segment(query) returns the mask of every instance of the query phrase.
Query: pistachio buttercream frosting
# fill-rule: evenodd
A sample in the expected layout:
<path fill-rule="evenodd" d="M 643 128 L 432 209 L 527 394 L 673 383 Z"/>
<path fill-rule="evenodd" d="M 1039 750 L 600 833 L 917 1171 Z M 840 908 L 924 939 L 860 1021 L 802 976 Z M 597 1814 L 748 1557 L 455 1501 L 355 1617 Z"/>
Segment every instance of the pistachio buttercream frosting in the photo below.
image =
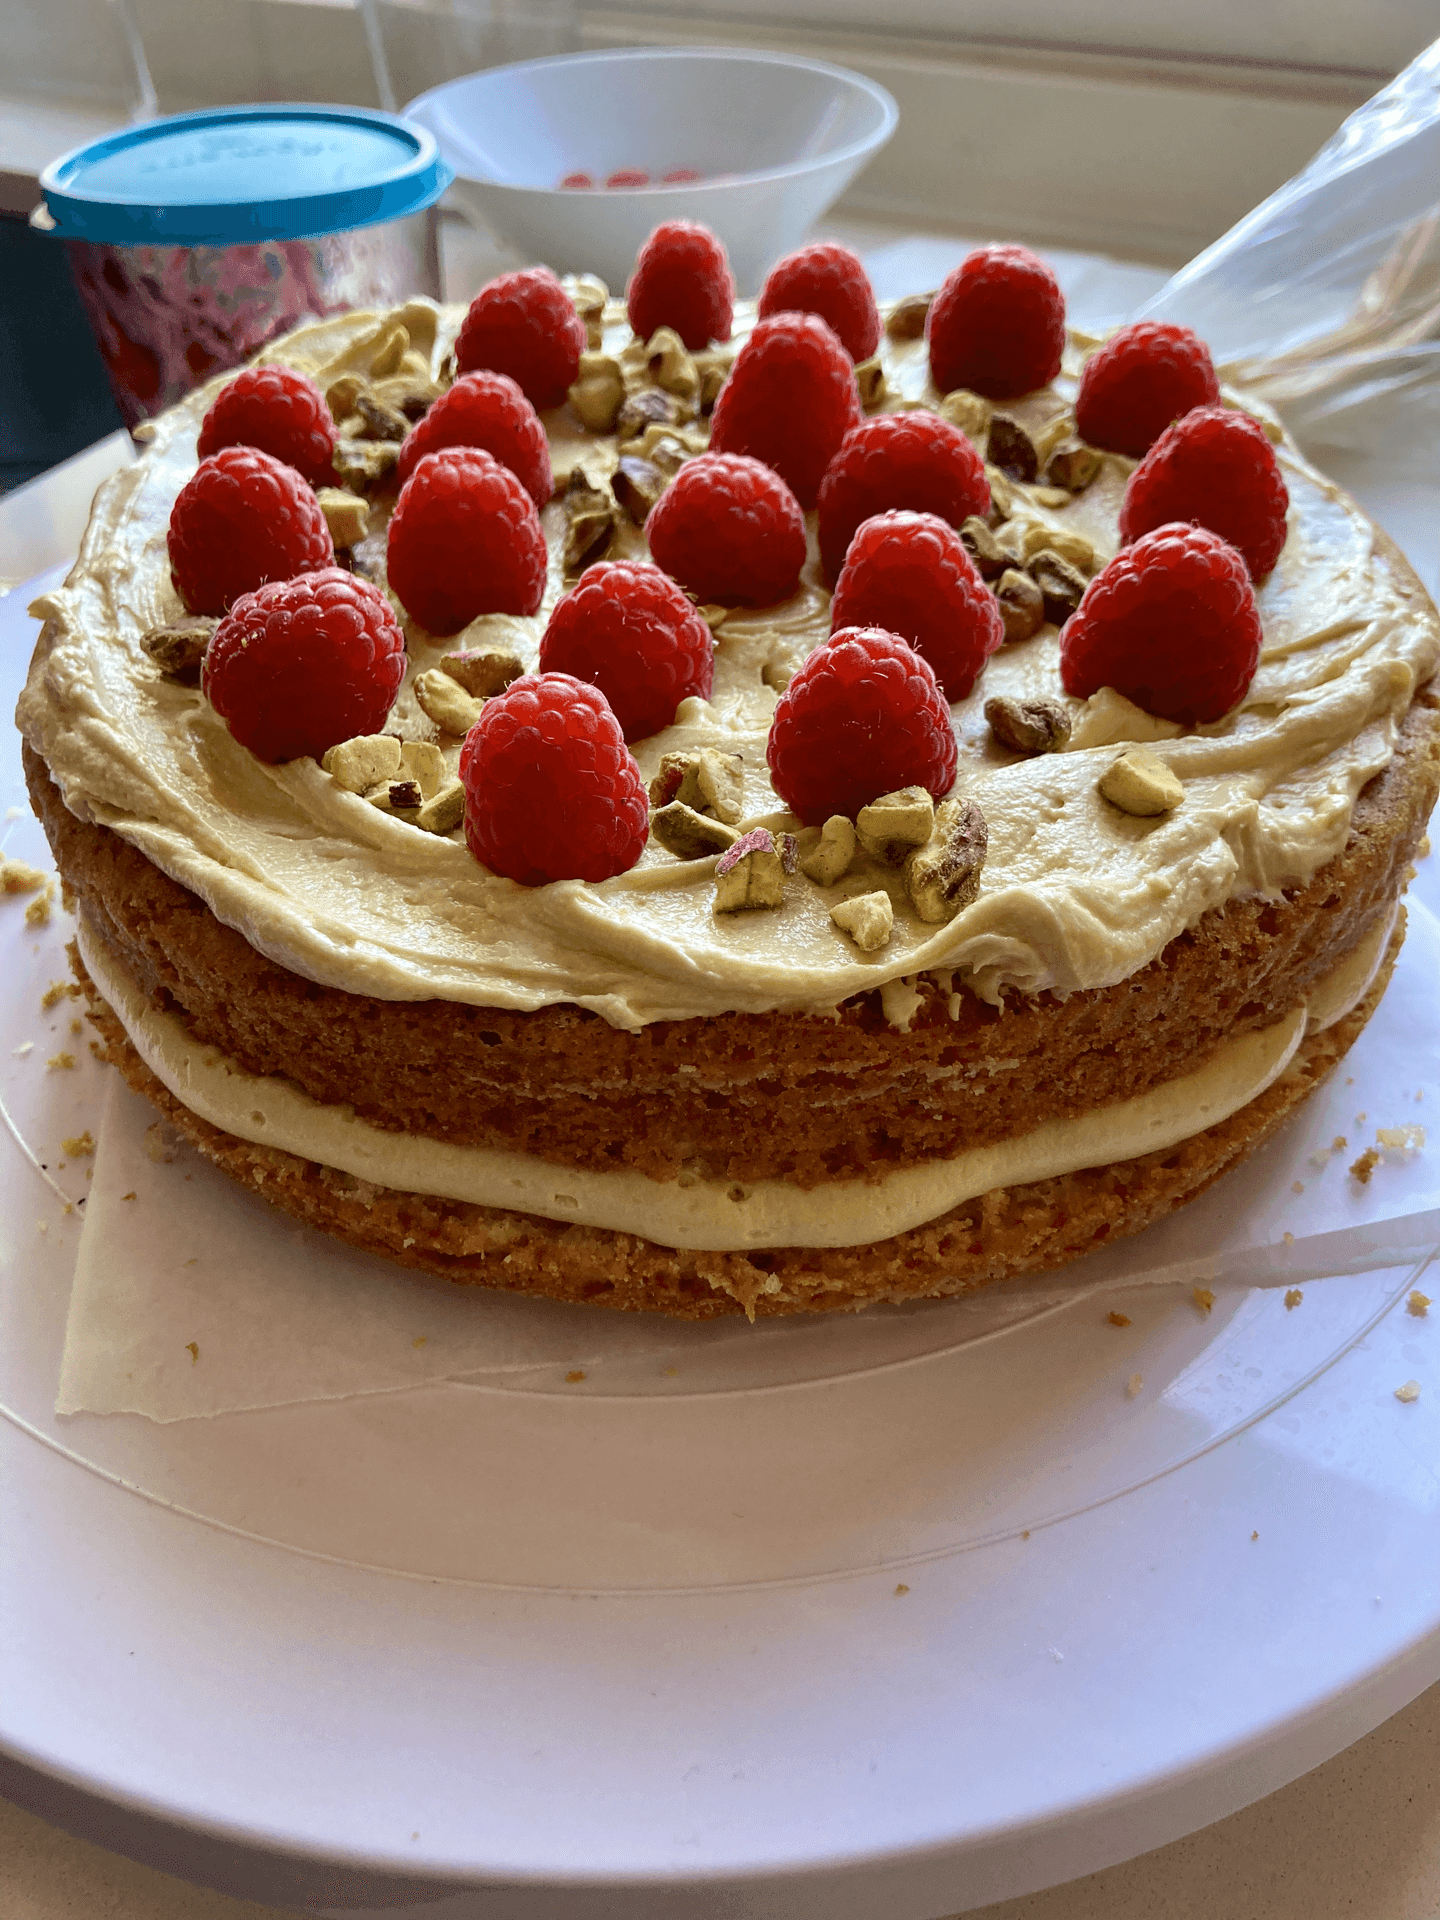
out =
<path fill-rule="evenodd" d="M 713 695 L 683 701 L 672 726 L 633 747 L 647 781 L 667 754 L 713 749 L 740 762 L 739 825 L 796 834 L 800 862 L 777 909 L 717 914 L 715 856 L 681 860 L 653 836 L 637 866 L 607 881 L 521 886 L 478 865 L 459 830 L 431 833 L 351 792 L 311 758 L 268 766 L 237 744 L 199 690 L 162 671 L 141 640 L 185 616 L 167 565 L 170 506 L 197 466 L 196 434 L 217 382 L 159 418 L 145 456 L 104 485 L 71 576 L 33 608 L 45 625 L 18 717 L 73 814 L 113 830 L 275 963 L 318 984 L 391 1001 L 443 1000 L 524 1012 L 569 1003 L 624 1029 L 727 1013 L 827 1012 L 878 987 L 899 1025 L 916 977 L 937 973 L 983 1000 L 1110 987 L 1136 973 L 1215 907 L 1301 888 L 1344 848 L 1359 791 L 1388 764 L 1412 700 L 1440 662 L 1436 612 L 1360 509 L 1282 440 L 1276 449 L 1290 498 L 1288 536 L 1274 573 L 1256 590 L 1264 637 L 1258 670 L 1241 704 L 1219 722 L 1190 729 L 1151 717 L 1107 689 L 1084 701 L 1062 692 L 1055 625 L 997 651 L 952 717 L 959 746 L 955 796 L 981 808 L 989 840 L 977 894 L 952 920 L 936 925 L 917 916 L 898 870 L 861 849 L 841 879 L 828 887 L 804 872 L 821 836 L 786 812 L 767 778 L 766 737 L 780 690 L 830 626 L 814 541 L 795 596 L 769 609 L 707 609 L 716 634 Z M 568 508 L 559 493 L 542 514 L 551 556 L 545 603 L 533 618 L 492 615 L 443 640 L 406 623 L 409 671 L 389 724 L 408 740 L 437 742 L 453 775 L 461 741 L 434 724 L 414 685 L 456 647 L 501 646 L 533 668 L 549 611 L 574 577 L 563 570 Z M 1081 492 L 1001 479 L 1009 551 L 1090 555 L 1092 571 L 1113 556 L 1129 461 L 1108 454 Z M 464 312 L 413 303 L 394 314 L 355 314 L 300 329 L 264 356 L 313 374 L 323 389 L 393 353 L 396 326 L 438 374 Z M 578 470 L 603 490 L 619 465 L 618 441 L 563 408 L 545 416 L 558 480 Z M 1180 803 L 1146 816 L 1109 801 L 1099 786 L 1123 746 L 1141 746 L 1179 782 Z M 878 408 L 938 405 L 921 340 L 887 340 L 867 389 Z M 1058 704 L 1070 721 L 1063 750 L 1030 755 L 1003 746 L 983 710 L 993 700 Z M 1074 336 L 1057 384 L 1006 409 L 1042 445 L 1063 432 L 1086 341 Z M 831 915 L 837 904 L 882 892 L 892 902 L 888 937 L 867 952 Z M 630 381 L 640 377 L 622 310 L 606 309 L 605 342 Z M 609 556 L 643 556 L 643 533 L 623 516 Z M 703 420 L 689 426 L 689 451 L 703 443 Z"/>

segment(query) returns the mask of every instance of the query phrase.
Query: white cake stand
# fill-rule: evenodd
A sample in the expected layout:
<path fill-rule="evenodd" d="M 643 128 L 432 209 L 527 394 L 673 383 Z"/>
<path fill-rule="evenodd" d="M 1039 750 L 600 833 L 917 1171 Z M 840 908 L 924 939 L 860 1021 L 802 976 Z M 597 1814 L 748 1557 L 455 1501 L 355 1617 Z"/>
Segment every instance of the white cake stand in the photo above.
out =
<path fill-rule="evenodd" d="M 51 1410 L 77 1225 L 55 1194 L 85 1190 L 47 1147 L 94 1117 L 101 1069 L 41 1074 L 16 1047 L 54 1048 L 38 995 L 60 968 L 61 927 L 34 934 L 7 908 L 0 1076 L 12 1125 L 0 1142 L 0 1459 L 5 1477 L 0 1786 L 110 1845 L 239 1894 L 299 1906 L 529 1917 L 928 1916 L 1034 1889 L 1154 1847 L 1238 1808 L 1338 1751 L 1420 1692 L 1440 1671 L 1440 1391 L 1433 1369 L 1438 1315 L 1406 1314 L 1414 1264 L 1306 1285 L 1303 1313 L 1272 1289 L 1226 1293 L 1207 1318 L 1181 1289 L 1131 1289 L 1121 1336 L 1093 1301 L 944 1354 L 811 1377 L 799 1342 L 789 1375 L 739 1393 L 442 1387 L 160 1427 L 133 1416 L 58 1420 Z M 32 643 L 23 590 L 0 602 L 0 655 L 13 688 Z M 40 861 L 38 828 L 12 818 L 7 850 Z M 3 805 L 20 806 L 15 747 L 6 747 Z M 1393 1389 L 1429 1368 L 1432 1389 L 1402 1406 Z"/>

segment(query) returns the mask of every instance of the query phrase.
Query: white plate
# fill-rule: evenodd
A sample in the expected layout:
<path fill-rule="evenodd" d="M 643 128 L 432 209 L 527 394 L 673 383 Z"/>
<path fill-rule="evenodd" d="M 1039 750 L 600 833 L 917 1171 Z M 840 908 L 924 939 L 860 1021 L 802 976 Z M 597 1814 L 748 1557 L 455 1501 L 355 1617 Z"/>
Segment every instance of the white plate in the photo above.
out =
<path fill-rule="evenodd" d="M 1433 1367 L 1437 1323 L 1405 1314 L 1406 1268 L 1307 1284 L 1298 1310 L 1273 1289 L 1226 1293 L 1206 1318 L 1182 1289 L 1131 1290 L 1121 1331 L 1094 1300 L 973 1345 L 866 1370 L 807 1367 L 802 1337 L 789 1383 L 745 1391 L 608 1395 L 450 1386 L 159 1428 L 134 1416 L 57 1420 L 51 1410 L 77 1224 L 47 1182 L 83 1195 L 83 1166 L 56 1167 L 56 1143 L 95 1121 L 101 1070 L 46 1071 L 74 1010 L 37 1011 L 41 991 L 60 972 L 64 925 L 30 936 L 13 902 L 0 925 L 9 988 L 0 1027 L 0 1083 L 15 1126 L 0 1145 L 1 1428 L 7 1521 L 0 1743 L 26 1763 L 137 1811 L 235 1843 L 191 1869 L 251 1897 L 319 1904 L 407 1897 L 463 1883 L 489 1892 L 422 1910 L 513 1915 L 923 1916 L 1012 1895 L 1121 1859 L 1219 1817 L 1327 1757 L 1416 1695 L 1440 1669 L 1440 1384 Z M 32 633 L 19 593 L 0 606 L 6 677 L 17 680 Z M 12 820 L 6 850 L 41 861 L 38 828 Z M 19 804 L 14 749 L 6 747 L 3 805 Z M 1414 1376 L 1422 1399 L 1401 1406 L 1393 1388 Z"/>

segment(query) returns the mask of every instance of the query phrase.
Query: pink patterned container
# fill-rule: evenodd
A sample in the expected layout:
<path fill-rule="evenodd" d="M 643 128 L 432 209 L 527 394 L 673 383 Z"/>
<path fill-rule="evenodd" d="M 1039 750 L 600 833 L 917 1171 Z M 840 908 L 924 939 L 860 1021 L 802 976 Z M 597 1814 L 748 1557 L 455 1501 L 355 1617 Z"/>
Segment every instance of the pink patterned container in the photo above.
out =
<path fill-rule="evenodd" d="M 45 203 L 32 222 L 62 238 L 122 415 L 131 426 L 171 404 L 216 372 L 239 365 L 267 342 L 306 320 L 354 307 L 397 304 L 415 292 L 440 297 L 435 201 L 451 178 L 429 134 L 382 113 L 308 107 L 225 109 L 149 122 L 67 155 L 45 171 Z"/>

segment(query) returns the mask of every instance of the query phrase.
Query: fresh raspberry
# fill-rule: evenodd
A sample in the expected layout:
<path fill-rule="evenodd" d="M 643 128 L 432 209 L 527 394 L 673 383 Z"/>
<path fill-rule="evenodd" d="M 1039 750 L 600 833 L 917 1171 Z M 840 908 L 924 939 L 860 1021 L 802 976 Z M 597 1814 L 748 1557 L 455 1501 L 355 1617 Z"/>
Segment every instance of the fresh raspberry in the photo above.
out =
<path fill-rule="evenodd" d="M 824 476 L 818 499 L 818 526 L 821 557 L 827 582 L 837 579 L 856 528 L 865 520 L 890 509 L 903 508 L 935 514 L 957 528 L 971 515 L 986 516 L 990 507 L 990 492 L 983 461 L 966 435 L 932 412 L 918 410 L 902 414 L 881 415 L 861 422 L 846 437 Z"/>
<path fill-rule="evenodd" d="M 169 520 L 168 551 L 175 583 L 190 613 L 222 615 L 239 596 L 271 582 L 334 564 L 333 542 L 315 494 L 294 467 L 250 446 L 232 446 L 205 458 L 176 498 Z"/>
<path fill-rule="evenodd" d="M 481 614 L 496 612 L 527 615 L 539 610 L 544 588 L 548 555 L 536 507 L 517 477 L 490 454 L 478 448 L 451 447 L 423 456 L 401 492 L 388 529 L 387 570 L 389 585 L 412 618 L 434 635 L 452 635 Z"/>
<path fill-rule="evenodd" d="M 403 634 L 384 594 L 369 582 L 335 566 L 269 584 L 240 597 L 218 627 L 203 655 L 202 690 L 240 744 L 265 761 L 278 762 L 308 755 L 317 759 L 338 742 L 381 731 L 404 678 L 406 658 Z"/>
<path fill-rule="evenodd" d="M 1053 273 L 1034 253 L 1019 245 L 997 245 L 977 249 L 946 277 L 930 305 L 926 327 L 933 381 L 942 393 L 963 387 L 996 400 L 1018 396 L 1047 385 L 1059 373 L 1065 338 L 1065 301 Z"/>
<path fill-rule="evenodd" d="M 845 628 L 834 633 L 806 658 L 777 702 L 767 744 L 767 759 L 775 792 L 807 824 L 821 824 L 835 813 L 852 817 L 879 795 L 911 785 L 925 787 L 937 800 L 950 790 L 956 776 L 957 748 L 948 707 L 929 663 L 898 635 L 876 628 Z"/>
<path fill-rule="evenodd" d="M 674 220 L 657 226 L 640 248 L 627 290 L 627 311 L 635 335 L 647 341 L 660 326 L 672 327 L 692 352 L 707 347 L 711 341 L 731 338 L 734 288 L 723 243 L 708 229 L 692 221 Z"/>
<path fill-rule="evenodd" d="M 1077 431 L 1089 444 L 1136 457 L 1143 456 L 1169 425 L 1194 407 L 1217 405 L 1220 387 L 1207 346 L 1188 328 L 1175 324 L 1142 320 L 1121 328 L 1094 352 L 1084 366 L 1076 401 Z"/>
<path fill-rule="evenodd" d="M 804 312 L 818 315 L 831 328 L 854 363 L 862 361 L 875 354 L 881 335 L 881 323 L 872 287 L 859 256 L 840 243 L 814 242 L 783 258 L 768 273 L 758 301 L 759 318 L 782 312 Z"/>
<path fill-rule="evenodd" d="M 516 382 L 507 375 L 484 370 L 461 376 L 439 397 L 403 441 L 395 473 L 402 486 L 424 455 L 453 445 L 483 448 L 515 474 L 538 508 L 544 506 L 554 490 L 548 442 L 542 422 Z"/>
<path fill-rule="evenodd" d="M 954 529 L 936 515 L 899 510 L 864 521 L 851 542 L 830 606 L 832 632 L 847 627 L 877 627 L 902 636 L 929 662 L 948 702 L 968 696 L 988 658 L 1004 642 L 1004 627 L 998 603 Z"/>
<path fill-rule="evenodd" d="M 863 418 L 852 360 L 826 322 L 814 314 L 784 312 L 759 321 L 738 355 L 714 407 L 709 445 L 713 452 L 750 455 L 779 472 L 803 508 L 814 505 L 823 475 L 845 436 Z"/>
<path fill-rule="evenodd" d="M 1218 533 L 1242 554 L 1253 580 L 1262 581 L 1272 570 L 1286 539 L 1289 496 L 1276 457 L 1262 427 L 1249 414 L 1219 406 L 1191 409 L 1161 435 L 1128 482 L 1118 523 L 1122 540 L 1128 543 L 1168 521 L 1191 521 Z"/>
<path fill-rule="evenodd" d="M 337 432 L 328 406 L 317 384 L 305 374 L 280 366 L 248 367 L 227 383 L 204 416 L 198 439 L 198 454 L 203 458 L 227 446 L 242 445 L 259 449 L 297 470 L 314 488 L 333 482 L 331 463 Z"/>
<path fill-rule="evenodd" d="M 648 517 L 645 534 L 655 563 L 703 602 L 734 606 L 770 606 L 794 594 L 806 555 L 805 525 L 799 504 L 780 476 L 757 459 L 737 455 L 705 454 L 685 462 Z"/>
<path fill-rule="evenodd" d="M 1251 583 L 1242 556 L 1218 535 L 1202 527 L 1169 522 L 1122 550 L 1090 583 L 1078 608 L 1060 632 L 1061 678 L 1068 693 L 1085 698 L 1108 685 L 1147 712 L 1189 726 L 1218 720 L 1234 708 L 1251 685 L 1263 637 Z"/>
<path fill-rule="evenodd" d="M 484 286 L 471 303 L 455 344 L 456 368 L 463 373 L 483 369 L 510 375 L 536 409 L 561 406 L 578 373 L 580 356 L 586 346 L 586 330 L 573 302 L 549 268 L 536 267 L 504 274 Z"/>
<path fill-rule="evenodd" d="M 465 838 L 476 859 L 495 872 L 530 887 L 568 878 L 599 882 L 632 868 L 648 842 L 648 796 L 638 766 L 626 747 L 618 721 L 599 689 L 562 672 L 518 678 L 501 694 L 486 701 L 462 748 L 458 770 L 465 787 Z"/>
<path fill-rule="evenodd" d="M 589 568 L 576 586 L 557 603 L 540 644 L 540 672 L 562 672 L 600 687 L 618 719 L 627 742 L 651 736 L 673 723 L 678 702 L 693 694 L 708 700 L 712 690 L 714 647 L 709 628 L 681 589 L 656 566 L 603 562 Z"/>

